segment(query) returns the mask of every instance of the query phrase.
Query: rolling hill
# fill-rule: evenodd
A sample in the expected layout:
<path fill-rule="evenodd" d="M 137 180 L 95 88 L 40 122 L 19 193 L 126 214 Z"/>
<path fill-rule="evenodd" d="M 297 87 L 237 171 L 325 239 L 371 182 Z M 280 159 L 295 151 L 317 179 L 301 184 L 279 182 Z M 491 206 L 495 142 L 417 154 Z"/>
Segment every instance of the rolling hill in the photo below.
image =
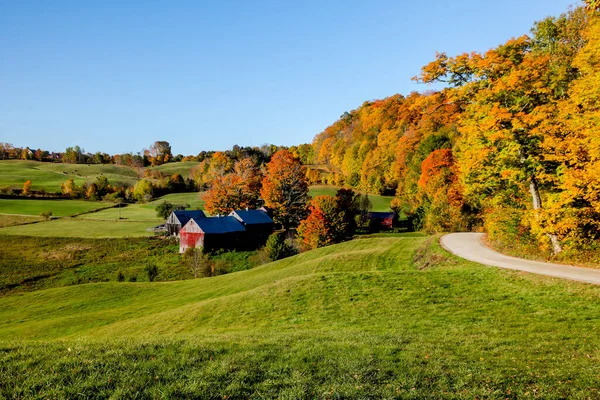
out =
<path fill-rule="evenodd" d="M 210 278 L 176 282 L 87 284 L 0 297 L 0 396 L 27 397 L 104 397 L 111 396 L 236 398 L 255 397 L 268 398 L 363 397 L 455 398 L 586 397 L 596 388 L 600 371 L 597 328 L 600 317 L 599 287 L 484 267 L 460 260 L 444 252 L 432 238 L 391 236 L 360 239 L 312 251 L 247 271 Z"/>

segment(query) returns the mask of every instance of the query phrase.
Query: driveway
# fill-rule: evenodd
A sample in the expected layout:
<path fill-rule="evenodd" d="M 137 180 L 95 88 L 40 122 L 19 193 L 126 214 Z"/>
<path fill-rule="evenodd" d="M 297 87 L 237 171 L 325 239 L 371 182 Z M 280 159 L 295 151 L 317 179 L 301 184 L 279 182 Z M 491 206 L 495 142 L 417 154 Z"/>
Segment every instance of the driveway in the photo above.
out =
<path fill-rule="evenodd" d="M 484 234 L 480 233 L 452 233 L 446 235 L 441 238 L 441 245 L 450 252 L 462 258 L 482 264 L 490 266 L 523 271 L 538 274 L 585 282 L 595 284 L 600 284 L 600 270 L 557 264 L 533 261 L 507 256 L 492 250 L 484 244 L 483 239 Z"/>

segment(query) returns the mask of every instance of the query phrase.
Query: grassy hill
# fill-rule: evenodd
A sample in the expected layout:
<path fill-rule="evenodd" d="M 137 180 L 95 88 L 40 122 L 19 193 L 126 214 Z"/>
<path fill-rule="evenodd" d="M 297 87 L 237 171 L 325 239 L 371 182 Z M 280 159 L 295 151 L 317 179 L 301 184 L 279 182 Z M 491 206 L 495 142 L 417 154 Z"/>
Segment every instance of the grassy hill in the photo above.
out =
<path fill-rule="evenodd" d="M 200 162 L 187 161 L 185 162 L 179 162 L 169 163 L 154 167 L 148 167 L 152 170 L 157 170 L 164 174 L 171 175 L 178 173 L 185 179 L 190 177 L 190 173 L 193 168 L 200 164 Z"/>
<path fill-rule="evenodd" d="M 139 178 L 139 173 L 134 169 L 126 166 L 110 165 L 49 163 L 33 161 L 9 160 L 2 160 L 0 163 L 0 187 L 5 187 L 10 186 L 16 188 L 22 188 L 24 182 L 28 180 L 32 181 L 32 190 L 38 190 L 43 189 L 48 192 L 60 192 L 61 184 L 67 180 L 73 178 L 78 185 L 95 180 L 97 176 L 102 175 L 106 176 L 111 184 L 116 185 L 121 184 L 134 185 Z"/>
<path fill-rule="evenodd" d="M 0 306 L 0 397 L 109 397 L 168 397 L 199 396 L 207 398 L 316 398 L 378 397 L 435 398 L 557 398 L 597 397 L 599 368 L 598 333 L 600 287 L 480 266 L 451 257 L 429 238 L 407 237 L 366 238 L 328 247 L 246 271 L 210 278 L 176 282 L 87 284 L 1 297 Z"/>

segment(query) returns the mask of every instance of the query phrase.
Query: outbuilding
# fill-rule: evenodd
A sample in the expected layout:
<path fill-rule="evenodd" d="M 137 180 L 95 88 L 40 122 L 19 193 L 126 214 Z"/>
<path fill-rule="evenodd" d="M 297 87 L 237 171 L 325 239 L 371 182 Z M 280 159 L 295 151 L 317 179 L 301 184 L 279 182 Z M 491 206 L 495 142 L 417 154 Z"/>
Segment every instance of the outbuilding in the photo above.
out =
<path fill-rule="evenodd" d="M 206 218 L 206 216 L 202 210 L 174 210 L 169 216 L 166 222 L 166 229 L 169 235 L 178 236 L 182 227 L 186 225 L 191 219 L 199 219 Z"/>
<path fill-rule="evenodd" d="M 258 210 L 247 210 L 236 210 L 231 212 L 229 216 L 236 218 L 239 222 L 243 224 L 247 231 L 248 246 L 253 247 L 263 245 L 274 230 L 274 222 L 267 212 L 260 209 Z"/>
<path fill-rule="evenodd" d="M 371 212 L 368 214 L 370 221 L 370 225 L 375 226 L 379 229 L 383 228 L 384 229 L 393 229 L 394 220 L 396 219 L 396 212 Z"/>

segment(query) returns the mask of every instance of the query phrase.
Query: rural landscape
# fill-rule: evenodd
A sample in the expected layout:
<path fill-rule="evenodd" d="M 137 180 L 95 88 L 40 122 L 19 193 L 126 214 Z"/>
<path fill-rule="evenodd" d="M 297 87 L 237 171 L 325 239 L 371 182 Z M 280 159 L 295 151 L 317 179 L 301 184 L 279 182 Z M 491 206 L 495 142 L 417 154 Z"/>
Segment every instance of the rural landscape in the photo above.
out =
<path fill-rule="evenodd" d="M 460 45 L 460 54 L 434 53 L 413 75 L 419 90 L 356 102 L 349 111 L 332 115 L 324 129 L 304 133 L 302 140 L 264 144 L 264 137 L 248 133 L 240 143 L 210 132 L 184 137 L 184 146 L 175 132 L 151 138 L 140 132 L 143 148 L 129 148 L 95 135 L 14 135 L 0 143 L 0 399 L 76 398 L 339 399 L 403 398 L 492 399 L 600 399 L 600 2 L 589 0 L 562 9 L 561 13 L 529 21 L 529 31 L 514 31 L 500 43 L 479 51 Z M 7 16 L 31 18 L 35 13 L 7 7 Z M 250 130 L 253 120 L 238 109 L 236 117 Z M 224 9 L 201 9 L 224 19 Z M 124 84 L 116 78 L 98 85 Z M 187 114 L 178 108 L 171 121 Z M 58 22 L 67 17 L 47 11 Z M 76 45 L 63 37 L 65 49 Z M 135 35 L 135 28 L 117 34 Z"/>

